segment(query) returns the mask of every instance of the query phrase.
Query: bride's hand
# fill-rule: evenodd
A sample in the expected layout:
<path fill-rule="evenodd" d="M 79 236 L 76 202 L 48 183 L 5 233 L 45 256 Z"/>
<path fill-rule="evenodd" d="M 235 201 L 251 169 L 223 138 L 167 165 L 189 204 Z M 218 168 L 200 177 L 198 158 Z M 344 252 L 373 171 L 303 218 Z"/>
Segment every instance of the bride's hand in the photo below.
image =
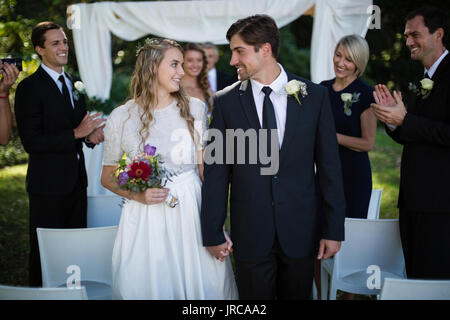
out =
<path fill-rule="evenodd" d="M 233 247 L 232 249 L 233 243 L 226 230 L 224 230 L 224 234 L 226 241 L 227 246 L 227 250 L 229 253 L 230 255 L 233 251 Z"/>
<path fill-rule="evenodd" d="M 147 205 L 151 205 L 160 203 L 164 202 L 168 195 L 169 189 L 165 188 L 150 188 L 146 190 L 135 194 L 130 197 L 134 200 Z"/>

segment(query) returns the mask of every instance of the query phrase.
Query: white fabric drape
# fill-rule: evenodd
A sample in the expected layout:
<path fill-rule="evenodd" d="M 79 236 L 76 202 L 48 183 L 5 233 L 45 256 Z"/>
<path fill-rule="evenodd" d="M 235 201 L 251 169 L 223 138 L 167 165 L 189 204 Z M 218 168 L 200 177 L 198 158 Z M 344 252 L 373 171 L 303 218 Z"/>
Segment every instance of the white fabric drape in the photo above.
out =
<path fill-rule="evenodd" d="M 336 44 L 343 36 L 351 34 L 357 34 L 365 37 L 368 27 L 368 21 L 370 17 L 366 10 L 372 5 L 372 0 L 317 0 L 315 4 L 315 12 L 313 26 L 311 49 L 311 80 L 317 83 L 334 77 L 334 70 L 332 60 Z"/>
<path fill-rule="evenodd" d="M 111 33 L 123 39 L 132 41 L 151 34 L 180 41 L 201 42 L 209 41 L 218 44 L 228 43 L 225 37 L 227 30 L 231 24 L 240 18 L 259 13 L 264 13 L 270 15 L 276 20 L 278 27 L 283 27 L 297 18 L 312 6 L 315 0 L 218 0 L 216 1 L 180 1 L 146 2 L 107 2 L 88 4 L 77 4 L 76 17 L 80 19 L 79 28 L 73 28 L 73 36 L 78 64 L 81 77 L 87 87 L 88 95 L 105 99 L 109 97 L 113 72 L 111 53 Z"/>
<path fill-rule="evenodd" d="M 72 13 L 73 37 L 80 75 L 86 86 L 88 95 L 104 99 L 109 97 L 113 73 L 113 67 L 111 53 L 111 33 L 122 39 L 133 41 L 149 34 L 181 41 L 198 42 L 209 41 L 218 44 L 227 44 L 225 34 L 231 24 L 238 19 L 255 14 L 267 14 L 273 17 L 280 28 L 295 20 L 315 4 L 311 52 L 311 80 L 317 82 L 334 77 L 332 58 L 335 44 L 343 35 L 355 33 L 364 36 L 367 30 L 367 8 L 372 4 L 372 0 L 216 0 L 214 1 L 166 1 L 144 2 L 106 2 L 87 4 L 83 3 L 74 5 L 69 9 Z M 86 162 L 89 180 L 88 196 L 109 193 L 101 186 L 99 178 L 101 169 L 102 145 L 92 150 L 85 148 Z"/>

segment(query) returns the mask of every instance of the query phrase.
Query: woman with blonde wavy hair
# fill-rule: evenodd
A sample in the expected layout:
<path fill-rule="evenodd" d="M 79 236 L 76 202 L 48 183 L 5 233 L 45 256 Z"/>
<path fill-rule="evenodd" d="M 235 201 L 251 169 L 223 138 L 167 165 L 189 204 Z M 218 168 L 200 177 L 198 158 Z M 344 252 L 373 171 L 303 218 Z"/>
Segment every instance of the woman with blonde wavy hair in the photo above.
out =
<path fill-rule="evenodd" d="M 203 247 L 199 216 L 201 200 L 201 178 L 202 166 L 201 155 L 204 145 L 202 138 L 207 126 L 207 110 L 204 103 L 198 99 L 187 96 L 180 83 L 183 76 L 183 50 L 174 40 L 152 38 L 147 40 L 137 53 L 137 60 L 131 83 L 131 100 L 113 110 L 104 129 L 105 143 L 101 181 L 104 187 L 125 199 L 113 251 L 112 264 L 112 295 L 114 299 L 237 299 L 237 290 L 229 257 L 221 261 L 217 260 Z M 141 192 L 131 192 L 120 189 L 113 177 L 119 161 L 124 155 L 130 160 L 142 153 L 147 144 L 155 147 L 166 169 L 177 174 L 164 188 L 151 188 Z M 173 208 L 164 203 L 169 192 L 179 200 L 179 204 Z M 229 242 L 229 254 L 232 250 L 232 241 L 227 238 Z"/>
<path fill-rule="evenodd" d="M 182 84 L 189 96 L 197 98 L 205 102 L 209 113 L 212 111 L 212 99 L 213 93 L 209 85 L 207 73 L 207 66 L 208 64 L 206 54 L 200 45 L 193 43 L 187 43 L 184 47 L 184 64 L 183 66 L 185 74 L 182 80 Z"/>

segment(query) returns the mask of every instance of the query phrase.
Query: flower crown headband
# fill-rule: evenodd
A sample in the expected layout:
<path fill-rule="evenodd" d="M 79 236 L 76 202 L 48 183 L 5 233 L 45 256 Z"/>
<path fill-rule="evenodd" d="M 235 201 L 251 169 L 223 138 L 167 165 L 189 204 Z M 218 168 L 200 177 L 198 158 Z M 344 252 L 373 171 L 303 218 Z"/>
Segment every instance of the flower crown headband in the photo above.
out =
<path fill-rule="evenodd" d="M 160 38 L 146 38 L 143 45 L 137 47 L 136 54 L 136 56 L 140 56 L 139 55 L 142 51 L 156 49 L 162 49 L 164 43 L 173 47 L 176 47 L 182 50 L 180 45 L 176 42 L 171 40 Z"/>

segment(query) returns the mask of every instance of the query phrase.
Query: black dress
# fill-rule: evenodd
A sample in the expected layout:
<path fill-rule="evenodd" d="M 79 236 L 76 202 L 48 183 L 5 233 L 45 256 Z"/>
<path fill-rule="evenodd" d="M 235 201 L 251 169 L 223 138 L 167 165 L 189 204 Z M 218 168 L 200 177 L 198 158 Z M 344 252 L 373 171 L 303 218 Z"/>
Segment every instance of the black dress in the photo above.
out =
<path fill-rule="evenodd" d="M 372 188 L 372 179 L 370 162 L 367 152 L 360 152 L 354 151 L 339 144 L 339 149 L 346 202 L 346 217 L 353 218 L 367 218 L 369 204 Z M 373 93 L 374 89 L 358 78 L 342 90 L 337 92 L 333 89 L 332 85 L 336 79 L 321 82 L 328 90 L 337 133 L 349 136 L 357 137 L 361 137 L 361 130 L 360 115 L 374 102 Z M 347 115 L 344 111 L 344 103 L 341 98 L 342 93 L 360 93 L 359 100 L 351 105 L 351 114 Z"/>

